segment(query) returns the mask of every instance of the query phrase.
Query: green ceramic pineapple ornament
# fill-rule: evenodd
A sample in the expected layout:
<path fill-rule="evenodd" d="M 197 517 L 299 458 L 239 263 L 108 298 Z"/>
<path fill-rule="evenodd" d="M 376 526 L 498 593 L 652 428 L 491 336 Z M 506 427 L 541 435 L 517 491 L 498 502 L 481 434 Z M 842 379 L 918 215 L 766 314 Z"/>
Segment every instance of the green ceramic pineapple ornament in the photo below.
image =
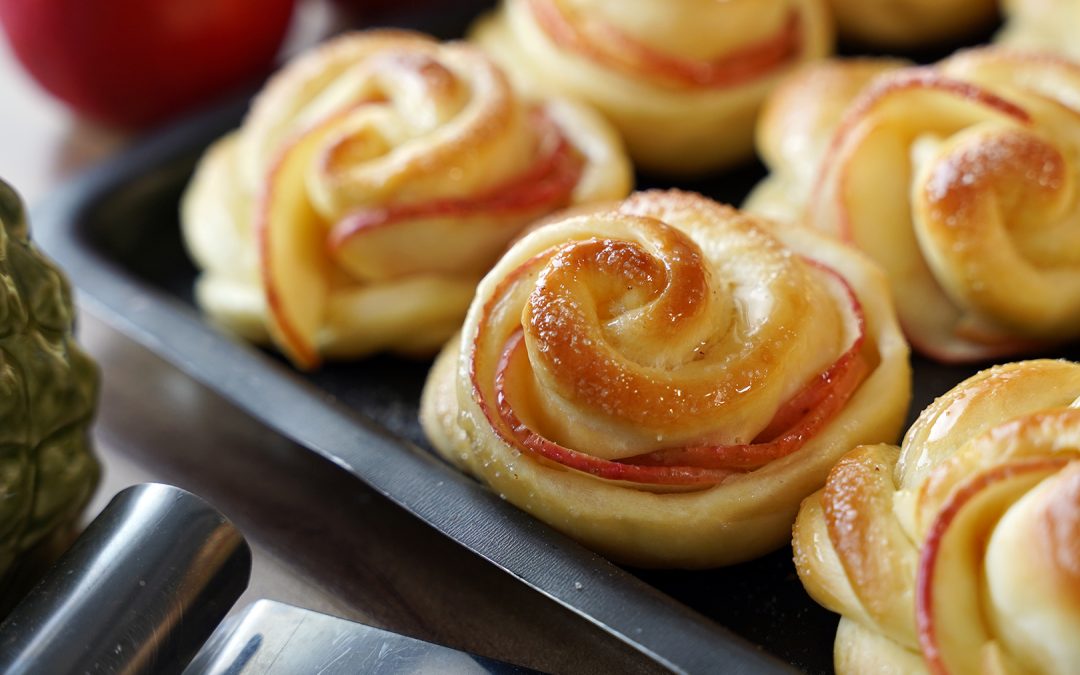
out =
<path fill-rule="evenodd" d="M 22 202 L 13 189 L 0 180 L 0 576 L 7 572 L 23 552 L 74 521 L 93 491 L 101 470 L 91 451 L 89 428 L 95 410 L 99 376 L 95 364 L 75 343 L 73 335 L 74 311 L 69 284 L 59 270 L 37 250 L 30 240 Z"/>

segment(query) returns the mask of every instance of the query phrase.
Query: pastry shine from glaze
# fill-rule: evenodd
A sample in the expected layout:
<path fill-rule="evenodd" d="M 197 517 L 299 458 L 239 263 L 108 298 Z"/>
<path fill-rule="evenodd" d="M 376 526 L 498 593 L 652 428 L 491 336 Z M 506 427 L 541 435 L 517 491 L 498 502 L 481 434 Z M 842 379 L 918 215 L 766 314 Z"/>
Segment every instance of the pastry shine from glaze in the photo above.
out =
<path fill-rule="evenodd" d="M 611 558 L 636 565 L 699 568 L 733 563 L 756 557 L 785 543 L 800 500 L 820 486 L 835 460 L 859 443 L 896 438 L 911 392 L 906 343 L 899 333 L 881 272 L 858 253 L 810 229 L 774 224 L 688 192 L 640 192 L 618 205 L 572 211 L 536 229 L 515 244 L 479 286 L 461 334 L 439 355 L 422 396 L 421 420 L 432 444 L 449 460 L 478 477 L 507 500 Z"/>

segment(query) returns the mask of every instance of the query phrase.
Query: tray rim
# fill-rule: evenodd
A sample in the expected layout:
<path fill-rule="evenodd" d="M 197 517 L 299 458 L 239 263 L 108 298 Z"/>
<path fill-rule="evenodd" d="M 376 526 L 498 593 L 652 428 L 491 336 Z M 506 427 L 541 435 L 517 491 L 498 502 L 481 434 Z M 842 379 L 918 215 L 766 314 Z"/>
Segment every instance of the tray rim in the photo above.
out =
<path fill-rule="evenodd" d="M 234 127 L 247 105 L 246 97 L 195 114 L 146 137 L 60 186 L 30 208 L 31 232 L 36 243 L 64 269 L 72 284 L 79 305 L 272 429 L 345 470 L 440 533 L 672 672 L 703 672 L 721 666 L 729 673 L 798 672 L 794 667 L 664 593 L 517 508 L 406 439 L 398 437 L 358 411 L 348 409 L 288 367 L 210 326 L 181 300 L 126 273 L 83 240 L 81 230 L 84 215 L 132 179 L 181 158 L 216 137 L 206 130 Z M 271 412 L 287 405 L 296 413 L 276 418 Z M 487 516 L 484 520 L 461 518 L 462 513 Z"/>

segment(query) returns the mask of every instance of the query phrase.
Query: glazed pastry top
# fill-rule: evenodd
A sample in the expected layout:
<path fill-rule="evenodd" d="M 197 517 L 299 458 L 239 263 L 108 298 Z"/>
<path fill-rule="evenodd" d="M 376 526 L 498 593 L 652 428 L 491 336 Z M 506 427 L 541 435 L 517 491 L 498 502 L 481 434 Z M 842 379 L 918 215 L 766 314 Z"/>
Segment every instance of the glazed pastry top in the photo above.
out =
<path fill-rule="evenodd" d="M 887 438 L 895 433 L 909 394 L 906 348 L 897 333 L 877 272 L 855 253 L 810 230 L 776 225 L 688 193 L 655 191 L 636 194 L 618 206 L 577 211 L 533 231 L 513 247 L 481 284 L 457 345 L 450 346 L 433 369 L 425 395 L 424 427 L 443 454 L 478 474 L 518 504 L 621 559 L 694 566 L 752 557 L 785 539 L 794 505 L 820 481 L 834 457 L 856 438 Z M 628 541 L 634 528 L 658 527 L 686 507 L 713 521 L 688 533 L 675 526 L 650 545 Z M 581 511 L 581 499 L 606 503 L 604 509 L 621 515 L 621 526 L 562 520 L 566 511 Z M 727 522 L 734 512 L 757 513 L 737 525 Z"/>

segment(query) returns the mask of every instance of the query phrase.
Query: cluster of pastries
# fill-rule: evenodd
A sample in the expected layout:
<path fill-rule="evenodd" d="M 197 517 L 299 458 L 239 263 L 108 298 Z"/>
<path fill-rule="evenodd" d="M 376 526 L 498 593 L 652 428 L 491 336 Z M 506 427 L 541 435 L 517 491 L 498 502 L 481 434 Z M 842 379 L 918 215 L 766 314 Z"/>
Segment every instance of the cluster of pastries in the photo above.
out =
<path fill-rule="evenodd" d="M 963 383 L 928 407 L 896 448 L 912 391 L 908 344 L 938 361 L 983 362 L 1047 349 L 1080 337 L 1080 63 L 1073 31 L 1080 26 L 1080 0 L 725 0 L 506 0 L 472 28 L 473 46 L 395 30 L 341 35 L 295 60 L 269 82 L 239 129 L 212 145 L 199 164 L 181 205 L 185 240 L 201 269 L 196 300 L 214 320 L 247 339 L 274 345 L 299 367 L 386 351 L 429 356 L 440 349 L 421 399 L 421 424 L 437 452 L 515 505 L 614 560 L 638 566 L 700 568 L 743 562 L 782 546 L 793 535 L 798 573 L 814 599 L 843 615 L 834 650 L 840 672 L 1068 673 L 1080 665 L 1080 365 L 1046 359 L 993 367 Z M 676 189 L 632 193 L 631 161 L 644 170 L 689 176 L 742 161 L 752 154 L 755 124 L 757 149 L 770 171 L 740 210 Z M 965 51 L 926 67 L 891 57 L 817 61 L 832 49 L 834 23 L 848 39 L 889 48 L 947 42 L 995 21 L 1006 19 L 995 46 Z"/>

